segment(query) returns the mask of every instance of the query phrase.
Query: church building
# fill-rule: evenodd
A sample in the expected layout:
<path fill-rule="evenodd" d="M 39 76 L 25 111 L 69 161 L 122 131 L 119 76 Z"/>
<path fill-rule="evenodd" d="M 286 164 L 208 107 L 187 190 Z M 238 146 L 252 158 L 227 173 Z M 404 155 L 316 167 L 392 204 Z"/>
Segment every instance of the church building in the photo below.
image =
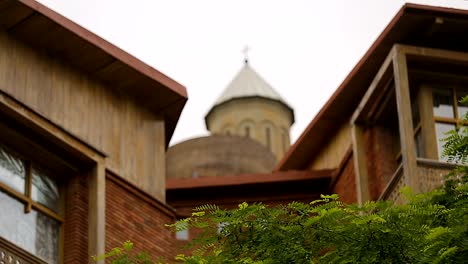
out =
<path fill-rule="evenodd" d="M 290 128 L 294 121 L 294 111 L 276 91 L 252 68 L 246 58 L 245 63 L 214 104 L 205 117 L 206 126 L 211 135 L 206 137 L 196 138 L 178 144 L 168 149 L 167 164 L 167 178 L 189 178 L 209 176 L 234 175 L 250 173 L 266 173 L 271 172 L 278 160 L 282 158 L 290 145 Z"/>
<path fill-rule="evenodd" d="M 206 204 L 216 204 L 226 208 L 234 208 L 244 201 L 249 203 L 260 202 L 271 205 L 296 201 L 309 201 L 317 198 L 322 190 L 331 183 L 331 170 L 311 171 L 272 172 L 275 166 L 289 148 L 290 143 L 289 132 L 294 120 L 294 111 L 286 102 L 253 68 L 246 59 L 244 64 L 211 108 L 205 118 L 206 125 L 211 135 L 186 141 L 169 148 L 167 155 L 167 180 L 166 191 L 167 203 L 175 209 L 178 218 L 190 216 L 194 207 Z M 181 239 L 188 239 L 196 235 L 191 232 L 177 235 Z"/>

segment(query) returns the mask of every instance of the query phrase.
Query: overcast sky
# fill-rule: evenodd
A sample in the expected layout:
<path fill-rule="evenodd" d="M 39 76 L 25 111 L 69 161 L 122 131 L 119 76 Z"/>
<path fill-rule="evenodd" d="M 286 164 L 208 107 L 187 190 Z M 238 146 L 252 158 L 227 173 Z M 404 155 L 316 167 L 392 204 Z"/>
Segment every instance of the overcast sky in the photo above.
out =
<path fill-rule="evenodd" d="M 295 110 L 296 121 L 291 131 L 292 142 L 296 140 L 320 109 L 392 18 L 406 1 L 400 0 L 293 0 L 275 1 L 235 0 L 231 1 L 213 0 L 130 0 L 39 0 L 44 4 L 130 53 L 185 86 L 188 90 L 189 100 L 184 109 L 171 142 L 171 146 L 186 139 L 208 134 L 204 124 L 204 117 L 216 99 L 243 65 L 243 47 L 250 46 L 249 63 L 266 81 L 270 83 Z M 468 1 L 456 0 L 417 0 L 409 2 L 468 9 Z"/>

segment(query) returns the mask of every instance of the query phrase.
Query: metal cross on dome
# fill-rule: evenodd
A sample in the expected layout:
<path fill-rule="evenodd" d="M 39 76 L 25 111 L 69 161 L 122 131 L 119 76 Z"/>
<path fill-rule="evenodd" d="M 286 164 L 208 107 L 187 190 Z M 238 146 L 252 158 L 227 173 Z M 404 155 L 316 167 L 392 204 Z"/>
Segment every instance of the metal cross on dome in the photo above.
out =
<path fill-rule="evenodd" d="M 247 65 L 248 63 L 248 59 L 249 61 L 248 56 L 248 52 L 250 51 L 250 47 L 246 45 L 242 51 L 244 54 L 244 61 Z"/>

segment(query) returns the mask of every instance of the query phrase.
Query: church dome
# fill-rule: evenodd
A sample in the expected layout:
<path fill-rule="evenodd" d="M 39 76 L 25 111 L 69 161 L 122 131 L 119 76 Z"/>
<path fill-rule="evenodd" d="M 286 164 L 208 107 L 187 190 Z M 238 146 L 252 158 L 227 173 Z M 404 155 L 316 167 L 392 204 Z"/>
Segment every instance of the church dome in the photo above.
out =
<path fill-rule="evenodd" d="M 277 101 L 286 107 L 291 112 L 292 122 L 294 124 L 294 116 L 293 109 L 289 105 L 275 90 L 271 85 L 267 82 L 246 62 L 244 65 L 234 78 L 225 89 L 215 102 L 213 106 L 207 114 L 205 118 L 206 120 L 216 106 L 223 104 L 235 99 L 239 99 L 257 97 Z"/>
<path fill-rule="evenodd" d="M 191 178 L 201 176 L 214 176 L 233 175 L 255 173 L 266 173 L 271 172 L 276 163 L 276 159 L 272 152 L 261 144 L 247 137 L 219 135 L 210 136 L 197 138 L 182 142 L 169 148 L 166 157 L 166 169 L 168 178 Z"/>
<path fill-rule="evenodd" d="M 274 154 L 277 159 L 281 159 L 284 155 L 290 145 L 290 138 L 289 134 L 291 125 L 294 123 L 294 111 L 286 102 L 249 64 L 247 60 L 245 64 L 221 94 L 205 117 L 206 128 L 213 134 L 236 135 L 252 138 L 266 147 Z"/>

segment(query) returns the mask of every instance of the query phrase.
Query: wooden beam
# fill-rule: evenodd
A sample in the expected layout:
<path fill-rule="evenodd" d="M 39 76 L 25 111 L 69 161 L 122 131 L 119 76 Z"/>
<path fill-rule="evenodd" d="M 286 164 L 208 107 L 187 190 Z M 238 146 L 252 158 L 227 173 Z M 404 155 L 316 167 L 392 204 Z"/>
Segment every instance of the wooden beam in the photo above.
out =
<path fill-rule="evenodd" d="M 352 124 L 351 130 L 352 130 L 353 159 L 354 163 L 355 178 L 358 203 L 362 206 L 366 201 L 370 200 L 369 182 L 368 175 L 367 164 L 366 149 L 364 135 L 364 131 L 363 127 L 357 124 Z"/>
<path fill-rule="evenodd" d="M 416 153 L 416 147 L 414 137 L 411 104 L 407 63 L 407 59 L 405 54 L 402 50 L 399 44 L 393 46 L 393 67 L 395 79 L 395 90 L 397 105 L 399 125 L 400 140 L 402 157 L 403 173 L 406 185 L 410 186 L 415 193 L 419 193 L 420 191 L 419 181 L 417 172 Z"/>
<path fill-rule="evenodd" d="M 442 59 L 448 62 L 468 62 L 468 53 L 464 52 L 455 51 L 439 49 L 408 45 L 396 44 L 400 53 L 404 55 L 414 55 L 429 58 Z"/>
<path fill-rule="evenodd" d="M 102 163 L 97 163 L 89 174 L 88 177 L 88 187 L 89 189 L 88 196 L 88 255 L 90 256 L 102 256 L 105 252 L 105 186 L 106 180 L 105 165 Z M 97 264 L 104 264 L 105 260 L 96 261 Z"/>
<path fill-rule="evenodd" d="M 423 85 L 420 89 L 418 95 L 418 104 L 420 116 L 421 128 L 421 133 L 423 145 L 423 158 L 438 160 L 437 138 L 435 131 L 435 125 L 433 117 L 433 101 L 431 88 L 427 86 Z"/>
<path fill-rule="evenodd" d="M 361 116 L 361 114 L 368 104 L 376 89 L 382 85 L 382 83 L 386 84 L 386 80 L 391 74 L 391 66 L 390 68 L 393 56 L 393 49 L 387 56 L 385 60 L 378 71 L 370 85 L 357 108 L 351 118 L 351 123 L 355 123 Z"/>

